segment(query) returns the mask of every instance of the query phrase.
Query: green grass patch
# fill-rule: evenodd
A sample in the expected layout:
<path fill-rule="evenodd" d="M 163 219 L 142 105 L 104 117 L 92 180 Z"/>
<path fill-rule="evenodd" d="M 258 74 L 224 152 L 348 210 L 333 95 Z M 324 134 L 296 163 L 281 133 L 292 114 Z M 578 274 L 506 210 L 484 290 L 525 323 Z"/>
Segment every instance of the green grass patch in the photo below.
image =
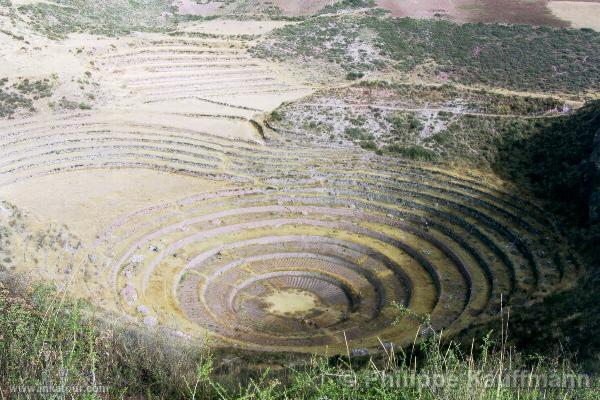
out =
<path fill-rule="evenodd" d="M 371 355 L 327 357 L 279 356 L 229 350 L 211 353 L 189 342 L 165 338 L 158 332 L 121 331 L 95 322 L 86 303 L 72 301 L 47 286 L 39 286 L 29 289 L 3 276 L 0 292 L 0 389 L 2 398 L 35 398 L 122 399 L 129 398 L 166 399 L 398 399 L 531 399 L 596 399 L 599 392 L 598 379 L 581 374 L 566 358 L 527 357 L 507 346 L 505 341 L 493 342 L 488 335 L 478 339 L 474 350 L 465 351 L 457 344 L 444 340 L 441 335 L 431 329 L 428 318 L 399 307 L 397 322 L 409 317 L 416 320 L 422 333 L 416 343 L 405 350 L 388 346 Z M 562 381 L 547 380 L 562 377 Z"/>

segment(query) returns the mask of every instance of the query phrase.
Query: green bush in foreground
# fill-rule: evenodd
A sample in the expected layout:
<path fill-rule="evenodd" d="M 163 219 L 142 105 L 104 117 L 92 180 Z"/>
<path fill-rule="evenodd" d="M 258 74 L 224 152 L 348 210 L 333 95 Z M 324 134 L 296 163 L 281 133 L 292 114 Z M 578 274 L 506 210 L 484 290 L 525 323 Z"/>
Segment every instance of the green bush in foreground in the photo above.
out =
<path fill-rule="evenodd" d="M 129 331 L 119 332 L 103 329 L 89 317 L 88 310 L 84 303 L 67 301 L 52 289 L 41 286 L 28 291 L 13 282 L 0 287 L 0 398 L 88 399 L 111 398 L 229 399 L 522 399 L 595 399 L 600 393 L 596 380 L 576 373 L 567 361 L 525 358 L 500 344 L 496 346 L 485 338 L 480 350 L 466 354 L 456 345 L 444 345 L 441 336 L 427 328 L 427 321 L 423 320 L 421 330 L 431 334 L 409 351 L 384 346 L 381 355 L 329 359 L 317 356 L 305 362 L 287 363 L 288 367 L 276 370 L 264 369 L 246 374 L 222 367 L 228 355 L 210 355 L 190 343 L 176 342 L 174 338 L 161 341 L 160 334 L 146 335 Z M 260 356 L 255 355 L 255 365 L 261 364 Z"/>
<path fill-rule="evenodd" d="M 13 296 L 3 285 L 0 289 L 0 387 L 3 398 L 15 396 L 16 387 L 34 387 L 46 385 L 53 385 L 66 388 L 93 383 L 97 365 L 96 342 L 96 331 L 91 321 L 86 321 L 83 316 L 83 303 L 72 303 L 66 306 L 61 298 L 55 296 L 50 288 L 41 286 L 23 296 Z"/>

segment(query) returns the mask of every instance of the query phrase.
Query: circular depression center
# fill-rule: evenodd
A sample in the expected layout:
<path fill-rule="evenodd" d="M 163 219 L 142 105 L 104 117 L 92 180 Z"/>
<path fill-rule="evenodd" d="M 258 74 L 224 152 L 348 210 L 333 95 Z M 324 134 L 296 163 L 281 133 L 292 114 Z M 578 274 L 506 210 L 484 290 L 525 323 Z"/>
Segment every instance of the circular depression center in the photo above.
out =
<path fill-rule="evenodd" d="M 273 314 L 284 316 L 304 316 L 317 309 L 320 302 L 317 296 L 311 292 L 300 290 L 289 289 L 274 291 L 263 298 L 267 305 L 267 311 Z"/>

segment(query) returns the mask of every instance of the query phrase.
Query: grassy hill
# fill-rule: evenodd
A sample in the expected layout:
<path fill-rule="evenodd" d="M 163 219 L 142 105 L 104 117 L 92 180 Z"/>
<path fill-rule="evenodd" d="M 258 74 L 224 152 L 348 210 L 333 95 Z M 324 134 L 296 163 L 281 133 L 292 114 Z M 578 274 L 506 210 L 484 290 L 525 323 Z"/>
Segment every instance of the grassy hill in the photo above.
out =
<path fill-rule="evenodd" d="M 254 49 L 255 55 L 289 62 L 298 60 L 309 65 L 313 61 L 322 61 L 337 65 L 348 72 L 364 73 L 370 71 L 394 70 L 398 72 L 407 73 L 421 67 L 434 78 L 465 84 L 479 84 L 516 90 L 526 90 L 550 92 L 597 92 L 600 88 L 597 77 L 600 72 L 600 34 L 591 30 L 558 29 L 520 25 L 508 25 L 473 23 L 457 24 L 441 20 L 419 20 L 408 18 L 393 18 L 374 16 L 341 16 L 313 18 L 296 25 L 290 25 L 275 31 Z"/>
<path fill-rule="evenodd" d="M 571 218 L 574 225 L 589 224 L 593 222 L 591 216 L 591 207 L 594 207 L 592 194 L 597 186 L 599 172 L 597 160 L 592 160 L 593 153 L 598 151 L 598 135 L 600 131 L 600 101 L 591 101 L 571 116 L 556 118 L 549 123 L 539 126 L 531 133 L 509 138 L 502 144 L 497 166 L 498 170 L 532 188 L 537 196 L 555 203 L 555 211 Z"/>
<path fill-rule="evenodd" d="M 576 288 L 550 297 L 531 308 L 514 315 L 510 334 L 517 346 L 530 352 L 543 352 L 548 353 L 567 350 L 576 355 L 584 368 L 597 371 L 600 367 L 600 342 L 596 333 L 600 327 L 600 319 L 597 312 L 598 295 L 597 288 L 600 283 L 600 251 L 600 222 L 597 218 L 598 200 L 598 182 L 600 174 L 598 159 L 600 128 L 600 101 L 592 101 L 570 116 L 560 117 L 517 136 L 507 137 L 500 147 L 498 159 L 494 167 L 498 172 L 533 190 L 539 198 L 545 201 L 546 208 L 562 218 L 564 229 L 568 232 L 571 244 L 579 256 L 586 271 Z M 489 325 L 466 332 L 465 337 L 482 334 L 488 330 Z"/>

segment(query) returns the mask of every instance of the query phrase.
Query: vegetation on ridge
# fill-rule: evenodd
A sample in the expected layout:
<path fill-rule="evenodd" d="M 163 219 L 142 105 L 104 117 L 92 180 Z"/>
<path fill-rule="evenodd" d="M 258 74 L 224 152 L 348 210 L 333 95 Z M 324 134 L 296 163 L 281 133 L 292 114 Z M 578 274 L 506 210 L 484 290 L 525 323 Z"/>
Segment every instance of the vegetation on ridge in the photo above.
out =
<path fill-rule="evenodd" d="M 544 202 L 545 208 L 562 218 L 562 227 L 569 237 L 571 246 L 581 261 L 583 277 L 575 288 L 549 296 L 541 302 L 513 316 L 510 329 L 514 345 L 531 352 L 551 352 L 560 348 L 576 353 L 579 365 L 593 371 L 600 371 L 600 340 L 597 333 L 600 328 L 600 320 L 597 309 L 600 280 L 600 251 L 600 222 L 593 212 L 599 208 L 600 163 L 598 159 L 600 152 L 600 101 L 592 101 L 571 115 L 552 119 L 529 130 L 507 137 L 499 146 L 499 155 L 493 167 L 499 173 L 530 189 Z M 468 338 L 484 333 L 488 326 L 468 330 L 464 337 Z"/>
<path fill-rule="evenodd" d="M 54 39 L 65 38 L 69 33 L 86 32 L 111 36 L 127 34 L 136 31 L 163 31 L 173 27 L 176 20 L 173 14 L 174 10 L 170 2 L 163 0 L 112 0 L 97 2 L 82 0 L 61 0 L 47 3 L 43 2 L 19 5 L 18 11 L 29 19 L 33 28 Z"/>
<path fill-rule="evenodd" d="M 517 90 L 532 90 L 548 92 L 583 92 L 600 90 L 598 78 L 600 71 L 600 33 L 589 30 L 557 29 L 522 25 L 508 25 L 473 23 L 459 24 L 441 20 L 424 20 L 370 16 L 335 16 L 309 19 L 299 24 L 286 26 L 273 32 L 252 50 L 258 56 L 285 61 L 300 60 L 304 62 L 323 61 L 339 65 L 348 72 L 393 69 L 407 73 L 420 66 L 435 78 L 466 84 L 480 84 Z"/>
<path fill-rule="evenodd" d="M 551 97 L 537 97 L 501 94 L 488 91 L 467 89 L 448 84 L 438 85 L 414 85 L 365 80 L 349 87 L 323 90 L 298 101 L 284 104 L 270 115 L 271 125 L 289 132 L 288 137 L 296 141 L 309 140 L 335 145 L 351 142 L 363 148 L 380 153 L 427 161 L 433 160 L 472 165 L 487 168 L 496 162 L 500 143 L 511 138 L 525 136 L 537 125 L 544 125 L 545 117 L 556 117 L 568 112 L 571 108 L 561 100 Z"/>
<path fill-rule="evenodd" d="M 38 80 L 21 79 L 16 82 L 9 82 L 8 78 L 4 78 L 0 80 L 0 118 L 9 118 L 19 112 L 31 112 L 35 111 L 34 100 L 50 97 L 52 93 L 53 86 L 55 79 L 46 78 Z"/>

